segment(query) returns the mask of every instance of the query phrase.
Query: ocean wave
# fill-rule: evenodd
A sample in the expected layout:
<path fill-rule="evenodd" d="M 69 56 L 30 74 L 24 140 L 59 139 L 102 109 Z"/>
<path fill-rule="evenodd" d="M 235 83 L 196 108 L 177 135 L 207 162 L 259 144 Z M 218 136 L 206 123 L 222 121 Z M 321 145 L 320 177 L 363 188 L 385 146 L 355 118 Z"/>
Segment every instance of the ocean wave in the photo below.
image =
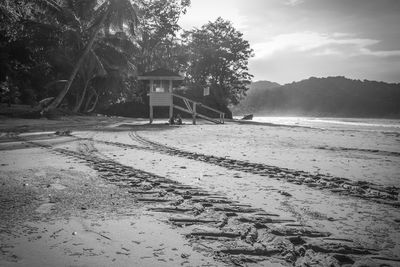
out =
<path fill-rule="evenodd" d="M 310 127 L 314 128 L 323 129 L 333 129 L 348 130 L 389 131 L 400 132 L 400 120 L 386 119 L 382 119 L 350 118 L 331 118 L 309 117 L 254 117 L 252 121 L 260 122 L 277 124 L 284 125 L 289 125 Z"/>

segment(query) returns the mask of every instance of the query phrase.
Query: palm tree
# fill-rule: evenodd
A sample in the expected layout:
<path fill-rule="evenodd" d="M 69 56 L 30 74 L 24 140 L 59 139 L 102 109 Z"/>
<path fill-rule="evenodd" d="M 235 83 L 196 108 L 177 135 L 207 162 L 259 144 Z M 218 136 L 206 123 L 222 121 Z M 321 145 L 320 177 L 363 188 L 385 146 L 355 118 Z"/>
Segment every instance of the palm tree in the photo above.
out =
<path fill-rule="evenodd" d="M 92 87 L 89 94 L 89 95 L 86 101 L 85 107 L 84 107 L 83 111 L 89 113 L 93 111 L 96 107 L 99 99 L 99 96 L 97 92 Z M 89 107 L 91 103 L 93 104 L 91 105 L 93 106 Z"/>
<path fill-rule="evenodd" d="M 137 54 L 137 48 L 135 44 L 131 42 L 128 36 L 124 33 L 118 33 L 109 36 L 105 36 L 98 41 L 89 55 L 83 64 L 78 74 L 83 87 L 82 93 L 77 94 L 77 99 L 75 107 L 73 111 L 77 112 L 82 105 L 85 97 L 90 102 L 94 99 L 94 103 L 90 109 L 93 110 L 96 106 L 100 95 L 105 99 L 114 99 L 121 97 L 126 97 L 129 93 L 129 82 L 136 73 L 136 68 L 133 63 L 134 59 L 133 55 Z M 88 107 L 83 110 L 86 111 Z M 87 97 L 84 96 L 88 93 Z"/>
<path fill-rule="evenodd" d="M 103 76 L 107 74 L 101 61 L 98 57 L 93 50 L 91 50 L 90 55 L 86 61 L 85 59 L 84 65 L 80 70 L 80 76 L 83 86 L 82 92 L 79 95 L 79 91 L 77 94 L 77 100 L 73 109 L 74 112 L 78 112 L 80 109 L 82 105 L 88 88 L 90 83 L 94 78 L 99 76 Z"/>
<path fill-rule="evenodd" d="M 103 29 L 106 34 L 111 30 L 118 31 L 129 31 L 133 36 L 138 19 L 136 6 L 129 0 L 104 0 L 94 11 L 92 22 L 88 30 L 91 31 L 91 35 L 81 55 L 76 63 L 64 88 L 47 108 L 49 110 L 57 108 L 60 104 L 70 89 L 74 80 L 86 58 L 92 50 L 93 45 L 100 31 Z M 45 5 L 48 9 L 70 19 L 72 15 L 76 17 L 72 9 L 77 8 L 84 7 L 85 3 L 87 6 L 87 1 L 66 1 L 69 10 L 52 0 L 41 0 L 40 2 Z"/>

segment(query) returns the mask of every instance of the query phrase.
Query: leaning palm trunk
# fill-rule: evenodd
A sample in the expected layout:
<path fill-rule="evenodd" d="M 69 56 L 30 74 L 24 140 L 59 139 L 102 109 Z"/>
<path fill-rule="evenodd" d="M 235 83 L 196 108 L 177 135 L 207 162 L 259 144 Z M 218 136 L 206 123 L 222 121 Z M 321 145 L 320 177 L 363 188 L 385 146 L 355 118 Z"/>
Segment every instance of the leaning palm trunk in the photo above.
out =
<path fill-rule="evenodd" d="M 87 98 L 84 109 L 83 108 L 84 113 L 85 111 L 86 113 L 89 108 L 90 103 L 91 103 L 93 98 L 95 97 L 94 93 L 90 93 L 88 97 Z"/>
<path fill-rule="evenodd" d="M 79 99 L 78 100 L 73 110 L 73 112 L 77 112 L 79 111 L 81 107 L 86 94 L 87 90 L 90 80 L 88 79 L 85 83 L 85 85 Z"/>
<path fill-rule="evenodd" d="M 92 87 L 88 95 L 83 111 L 86 112 L 89 110 L 89 107 L 92 102 L 94 102 L 95 96 L 96 98 L 97 93 Z"/>
<path fill-rule="evenodd" d="M 94 93 L 94 95 L 92 95 L 96 98 L 95 99 L 91 108 L 87 110 L 88 113 L 93 112 L 97 105 L 99 98 L 99 94 L 98 96 L 97 92 L 93 91 Z"/>
<path fill-rule="evenodd" d="M 97 35 L 105 21 L 108 12 L 106 12 L 103 16 L 100 23 L 99 24 L 95 30 L 84 50 L 81 56 L 75 65 L 73 70 L 64 88 L 58 95 L 51 104 L 47 107 L 46 111 L 54 109 L 58 107 L 61 103 L 65 96 L 68 92 L 84 60 L 90 51 L 92 47 Z"/>

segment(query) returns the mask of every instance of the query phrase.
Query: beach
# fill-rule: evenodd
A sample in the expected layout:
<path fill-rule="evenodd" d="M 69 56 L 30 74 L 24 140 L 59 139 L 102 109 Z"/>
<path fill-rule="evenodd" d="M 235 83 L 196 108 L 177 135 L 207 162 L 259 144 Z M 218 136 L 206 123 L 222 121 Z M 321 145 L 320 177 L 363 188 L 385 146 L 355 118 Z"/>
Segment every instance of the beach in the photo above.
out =
<path fill-rule="evenodd" d="M 196 126 L 185 120 L 182 126 L 170 126 L 160 119 L 150 126 L 145 119 L 109 118 L 100 116 L 71 118 L 64 120 L 35 120 L 3 119 L 0 124 L 1 203 L 0 266 L 55 266 L 71 265 L 108 266 L 113 263 L 122 266 L 308 266 L 361 266 L 398 265 L 400 261 L 400 204 L 399 199 L 400 177 L 400 133 L 394 128 L 372 128 L 366 125 L 361 129 L 352 122 L 351 127 L 332 127 L 325 121 L 312 124 L 230 121 L 220 126 L 200 121 Z"/>

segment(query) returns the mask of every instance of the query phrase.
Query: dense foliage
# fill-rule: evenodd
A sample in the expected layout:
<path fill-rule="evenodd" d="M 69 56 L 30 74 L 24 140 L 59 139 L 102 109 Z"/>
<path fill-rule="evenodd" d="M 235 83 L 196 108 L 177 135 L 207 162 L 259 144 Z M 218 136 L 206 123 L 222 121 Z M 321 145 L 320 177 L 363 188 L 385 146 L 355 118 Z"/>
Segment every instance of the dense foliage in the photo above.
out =
<path fill-rule="evenodd" d="M 136 78 L 138 74 L 162 67 L 186 74 L 185 89 L 182 93 L 197 98 L 202 98 L 203 87 L 209 87 L 211 95 L 204 100 L 215 107 L 226 108 L 228 104 L 236 104 L 245 93 L 252 77 L 247 70 L 248 60 L 252 55 L 252 51 L 240 32 L 235 29 L 231 23 L 220 18 L 197 29 L 185 32 L 180 29 L 177 21 L 190 5 L 190 0 L 84 0 L 3 0 L 0 4 L 0 95 L 0 102 L 12 104 L 16 103 L 36 105 L 42 100 L 49 98 L 47 110 L 62 107 L 75 111 L 85 112 L 138 98 L 145 99 L 146 93 L 143 83 L 139 83 Z"/>
<path fill-rule="evenodd" d="M 264 81 L 257 82 L 252 85 L 247 98 L 242 101 L 234 110 L 234 114 L 240 114 L 255 113 L 259 115 L 295 115 L 318 116 L 362 117 L 400 117 L 400 84 L 390 84 L 382 82 L 353 80 L 342 77 L 314 78 L 313 77 L 306 80 L 283 85 Z"/>
<path fill-rule="evenodd" d="M 242 97 L 244 97 L 253 76 L 248 71 L 248 60 L 253 55 L 253 51 L 247 41 L 243 39 L 243 34 L 235 29 L 229 21 L 219 18 L 214 22 L 210 22 L 199 29 L 195 29 L 191 31 L 187 31 L 184 35 L 188 47 L 189 65 L 187 71 L 187 78 L 191 89 L 189 92 L 190 96 L 203 99 L 207 104 L 222 109 L 230 104 L 237 104 Z M 203 90 L 207 86 L 210 90 L 210 96 L 203 98 Z"/>

